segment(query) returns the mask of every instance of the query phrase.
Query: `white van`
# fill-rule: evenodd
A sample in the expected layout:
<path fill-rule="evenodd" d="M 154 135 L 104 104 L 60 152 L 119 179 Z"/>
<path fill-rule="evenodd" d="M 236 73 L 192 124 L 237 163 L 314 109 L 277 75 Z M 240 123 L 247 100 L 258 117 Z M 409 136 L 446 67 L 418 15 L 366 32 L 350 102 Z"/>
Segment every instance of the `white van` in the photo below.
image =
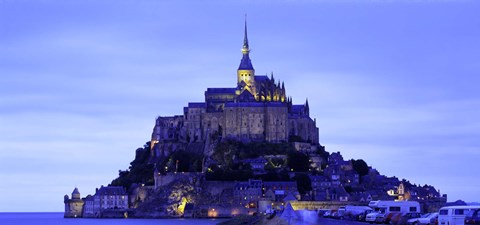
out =
<path fill-rule="evenodd" d="M 471 211 L 480 208 L 480 206 L 476 205 L 478 206 L 454 206 L 444 207 L 439 210 L 438 223 L 440 225 L 464 225 L 465 216 Z"/>
<path fill-rule="evenodd" d="M 375 212 L 367 214 L 365 220 L 371 223 L 375 222 L 380 223 L 389 223 L 389 219 L 391 219 L 386 216 L 393 213 L 402 213 L 415 212 L 420 213 L 420 204 L 415 201 L 384 201 L 378 200 L 380 201 L 371 201 L 368 206 L 372 208 Z"/>

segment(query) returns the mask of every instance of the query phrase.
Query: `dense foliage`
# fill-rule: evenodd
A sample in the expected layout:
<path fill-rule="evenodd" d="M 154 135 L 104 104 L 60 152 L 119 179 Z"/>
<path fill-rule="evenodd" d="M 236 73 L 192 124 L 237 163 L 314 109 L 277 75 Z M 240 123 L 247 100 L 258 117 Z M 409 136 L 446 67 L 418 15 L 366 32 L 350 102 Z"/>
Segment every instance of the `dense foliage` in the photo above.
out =
<path fill-rule="evenodd" d="M 111 184 L 113 186 L 122 186 L 128 189 L 133 183 L 143 183 L 146 185 L 153 185 L 154 183 L 153 175 L 154 169 L 153 165 L 148 163 L 150 156 L 150 142 L 147 142 L 143 148 L 137 148 L 135 158 L 130 164 L 129 169 L 125 170 L 119 170 L 119 177 L 113 180 Z"/>
<path fill-rule="evenodd" d="M 296 173 L 295 177 L 293 177 L 293 180 L 297 182 L 297 188 L 299 192 L 299 193 L 303 195 L 312 190 L 311 181 L 307 173 Z"/>
<path fill-rule="evenodd" d="M 357 160 L 352 159 L 352 164 L 354 169 L 360 176 L 361 177 L 368 174 L 369 170 L 369 167 L 365 161 L 361 159 Z"/>
<path fill-rule="evenodd" d="M 291 151 L 287 153 L 288 158 L 288 162 L 287 164 L 291 171 L 298 172 L 308 172 L 309 170 L 309 156 L 303 153 L 296 151 Z"/>
<path fill-rule="evenodd" d="M 172 153 L 169 158 L 166 162 L 166 167 L 172 169 L 169 171 L 176 172 L 201 172 L 202 168 L 203 155 L 196 153 L 189 152 L 185 151 L 177 151 L 173 153 Z M 159 168 L 163 168 L 163 165 L 162 167 Z"/>
<path fill-rule="evenodd" d="M 294 152 L 293 147 L 288 143 L 268 143 L 264 142 L 258 143 L 244 143 L 232 140 L 228 140 L 219 143 L 215 148 L 212 157 L 214 163 L 209 168 L 206 175 L 207 180 L 247 180 L 251 178 L 266 180 L 288 180 L 288 176 L 285 171 L 283 173 L 277 170 L 281 169 L 287 165 L 283 160 L 275 159 L 267 164 L 266 168 L 269 172 L 267 174 L 259 176 L 254 176 L 249 164 L 242 163 L 242 160 L 247 159 L 252 159 L 267 155 L 285 155 L 289 152 Z"/>

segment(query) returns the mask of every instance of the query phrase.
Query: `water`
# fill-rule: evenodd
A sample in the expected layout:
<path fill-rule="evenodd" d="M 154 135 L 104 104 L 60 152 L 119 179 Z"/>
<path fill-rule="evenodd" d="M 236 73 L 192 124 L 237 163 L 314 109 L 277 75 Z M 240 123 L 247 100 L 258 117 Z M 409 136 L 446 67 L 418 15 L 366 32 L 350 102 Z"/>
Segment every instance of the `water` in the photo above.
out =
<path fill-rule="evenodd" d="M 63 218 L 63 213 L 0 213 L 0 225 L 58 225 L 56 224 L 65 225 L 135 225 L 167 225 L 171 224 L 178 225 L 189 225 L 193 224 L 198 225 L 214 225 L 229 219 L 130 219 L 92 219 L 88 218 L 82 219 L 77 218 L 75 219 L 71 218 L 67 219 Z"/>

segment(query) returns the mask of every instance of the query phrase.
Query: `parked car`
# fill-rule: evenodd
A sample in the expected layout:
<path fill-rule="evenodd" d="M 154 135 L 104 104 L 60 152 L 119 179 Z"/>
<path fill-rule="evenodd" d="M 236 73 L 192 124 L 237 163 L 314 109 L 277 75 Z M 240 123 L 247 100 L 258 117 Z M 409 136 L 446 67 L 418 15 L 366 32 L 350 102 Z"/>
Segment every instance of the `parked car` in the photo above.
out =
<path fill-rule="evenodd" d="M 476 209 L 476 210 L 470 212 L 465 218 L 465 224 L 480 224 L 480 209 Z"/>
<path fill-rule="evenodd" d="M 412 225 L 433 225 L 435 224 L 434 220 L 438 217 L 438 213 L 430 213 L 422 215 L 423 216 L 419 218 L 409 219 L 407 222 L 407 224 Z"/>
<path fill-rule="evenodd" d="M 329 210 L 324 213 L 323 217 L 328 218 L 332 218 L 334 213 L 336 212 L 332 210 Z"/>
<path fill-rule="evenodd" d="M 372 212 L 374 211 L 371 210 L 367 210 L 362 213 L 355 215 L 355 220 L 363 222 L 365 222 L 366 216 L 367 215 Z"/>
<path fill-rule="evenodd" d="M 407 213 L 403 213 L 400 215 L 398 215 L 398 214 L 392 217 L 390 221 L 390 224 L 397 225 L 407 225 L 407 222 L 409 219 L 418 218 L 422 216 L 422 214 L 417 212 L 411 212 Z"/>
<path fill-rule="evenodd" d="M 378 212 L 372 212 L 367 214 L 365 220 L 366 222 L 373 223 L 383 223 L 384 219 L 384 213 L 380 212 L 376 211 Z"/>
<path fill-rule="evenodd" d="M 334 211 L 333 213 L 332 211 L 331 218 L 338 219 L 339 219 L 339 215 L 338 211 Z"/>
<path fill-rule="evenodd" d="M 321 209 L 319 210 L 318 211 L 318 216 L 321 217 L 325 217 L 325 215 L 326 213 L 332 211 L 328 209 Z"/>

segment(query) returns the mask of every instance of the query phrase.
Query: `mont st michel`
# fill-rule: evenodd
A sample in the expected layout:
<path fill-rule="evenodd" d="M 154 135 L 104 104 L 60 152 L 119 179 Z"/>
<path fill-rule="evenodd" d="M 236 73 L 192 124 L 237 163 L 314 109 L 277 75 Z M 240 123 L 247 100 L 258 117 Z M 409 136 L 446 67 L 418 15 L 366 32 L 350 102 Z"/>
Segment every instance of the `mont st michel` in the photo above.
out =
<path fill-rule="evenodd" d="M 154 122 L 150 141 L 137 150 L 128 170 L 119 170 L 119 176 L 109 184 L 99 185 L 95 192 L 82 197 L 78 188 L 74 188 L 73 192 L 64 196 L 65 218 L 206 218 L 246 216 L 258 221 L 258 215 L 268 215 L 268 220 L 273 217 L 290 218 L 284 215 L 292 211 L 337 212 L 346 207 L 374 207 L 382 202 L 401 202 L 415 203 L 412 210 L 419 213 L 437 212 L 446 202 L 446 196 L 430 185 L 415 185 L 408 180 L 383 175 L 362 159 L 344 159 L 340 152 L 329 152 L 320 144 L 319 133 L 321 126 L 310 112 L 309 102 L 306 98 L 299 104 L 294 102 L 294 97 L 288 95 L 287 85 L 272 73 L 261 75 L 255 70 L 250 56 L 251 50 L 245 21 L 240 63 L 236 72 L 231 74 L 238 81 L 229 87 L 214 87 L 205 89 L 203 102 L 190 102 L 181 110 L 182 114 L 170 116 L 158 116 Z M 349 215 L 352 219 L 365 220 L 367 215 L 365 211 L 361 213 L 340 215 L 343 219 Z"/>

